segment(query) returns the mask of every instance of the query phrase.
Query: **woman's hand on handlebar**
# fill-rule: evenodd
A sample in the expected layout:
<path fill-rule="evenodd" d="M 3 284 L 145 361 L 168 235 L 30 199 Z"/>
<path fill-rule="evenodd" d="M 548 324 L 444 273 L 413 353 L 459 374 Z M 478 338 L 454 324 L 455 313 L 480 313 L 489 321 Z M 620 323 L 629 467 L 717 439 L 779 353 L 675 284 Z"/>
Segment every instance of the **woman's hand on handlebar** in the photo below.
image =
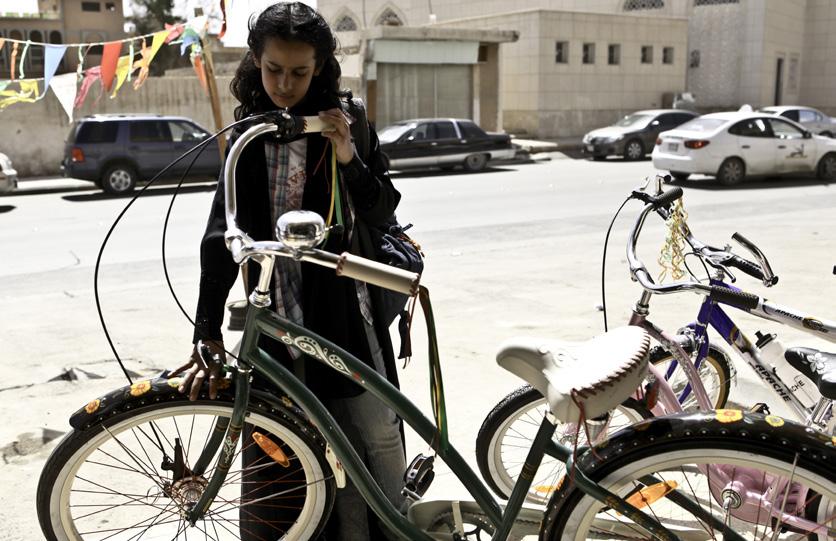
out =
<path fill-rule="evenodd" d="M 217 389 L 223 367 L 225 363 L 225 349 L 222 341 L 216 340 L 200 340 L 195 344 L 188 362 L 175 370 L 171 376 L 175 376 L 183 372 L 183 379 L 178 389 L 182 393 L 189 392 L 189 399 L 193 401 L 197 399 L 203 383 L 208 375 L 209 383 L 209 399 L 215 399 L 217 395 Z"/>

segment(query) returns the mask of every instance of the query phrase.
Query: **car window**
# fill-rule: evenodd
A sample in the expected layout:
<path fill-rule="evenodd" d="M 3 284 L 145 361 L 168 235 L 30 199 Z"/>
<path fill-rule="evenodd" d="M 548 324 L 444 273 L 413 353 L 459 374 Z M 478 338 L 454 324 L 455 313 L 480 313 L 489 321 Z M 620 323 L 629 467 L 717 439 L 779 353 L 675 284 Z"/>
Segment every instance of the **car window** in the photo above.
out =
<path fill-rule="evenodd" d="M 448 121 L 442 121 L 440 122 L 434 122 L 435 132 L 435 139 L 455 139 L 459 137 L 452 122 Z"/>
<path fill-rule="evenodd" d="M 787 110 L 783 112 L 780 116 L 782 116 L 791 120 L 795 121 L 799 121 L 799 111 L 794 109 L 790 109 L 792 110 Z"/>
<path fill-rule="evenodd" d="M 796 127 L 787 122 L 781 120 L 771 119 L 770 120 L 771 127 L 775 137 L 783 139 L 803 139 L 803 132 Z"/>
<path fill-rule="evenodd" d="M 766 122 L 766 119 L 760 118 L 753 118 L 741 121 L 735 124 L 728 130 L 730 134 L 746 137 L 773 137 L 769 127 Z"/>
<path fill-rule="evenodd" d="M 172 141 L 177 142 L 200 141 L 206 138 L 208 134 L 197 126 L 191 123 L 183 121 L 169 121 L 168 126 L 171 135 Z"/>
<path fill-rule="evenodd" d="M 487 136 L 486 132 L 474 123 L 475 122 L 468 121 L 460 121 L 459 126 L 463 137 L 469 139 L 479 139 L 486 138 Z"/>
<path fill-rule="evenodd" d="M 710 132 L 720 127 L 727 122 L 727 120 L 715 118 L 706 118 L 698 117 L 679 126 L 677 129 L 699 132 Z"/>
<path fill-rule="evenodd" d="M 653 117 L 651 115 L 637 114 L 632 114 L 624 117 L 615 123 L 615 126 L 622 127 L 630 127 L 641 128 L 646 126 L 651 121 Z"/>
<path fill-rule="evenodd" d="M 398 140 L 415 125 L 413 124 L 396 124 L 384 128 L 378 132 L 378 138 L 381 144 L 392 143 Z"/>
<path fill-rule="evenodd" d="M 801 123 L 812 122 L 818 122 L 819 120 L 817 113 L 815 111 L 807 110 L 799 110 L 798 113 L 798 119 Z"/>
<path fill-rule="evenodd" d="M 410 134 L 410 138 L 413 140 L 422 140 L 433 139 L 435 131 L 431 123 L 424 123 L 418 125 L 414 128 Z"/>
<path fill-rule="evenodd" d="M 675 113 L 671 115 L 674 117 L 673 122 L 673 126 L 678 126 L 695 118 L 695 116 L 690 114 L 680 113 Z"/>
<path fill-rule="evenodd" d="M 161 121 L 137 121 L 129 123 L 130 129 L 130 142 L 172 142 L 171 132 L 167 122 Z"/>
<path fill-rule="evenodd" d="M 118 122 L 110 121 L 99 122 L 99 121 L 82 122 L 76 133 L 74 142 L 77 144 L 112 143 L 116 141 L 118 130 Z"/>

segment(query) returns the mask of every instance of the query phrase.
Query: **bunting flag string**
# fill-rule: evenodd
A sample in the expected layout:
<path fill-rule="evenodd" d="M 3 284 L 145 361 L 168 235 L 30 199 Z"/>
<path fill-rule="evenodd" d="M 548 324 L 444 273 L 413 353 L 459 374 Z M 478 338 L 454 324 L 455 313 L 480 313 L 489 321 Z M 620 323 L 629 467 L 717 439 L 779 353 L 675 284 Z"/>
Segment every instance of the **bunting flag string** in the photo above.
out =
<path fill-rule="evenodd" d="M 150 65 L 162 46 L 166 44 L 179 44 L 181 56 L 190 50 L 190 59 L 201 86 L 208 92 L 208 88 L 202 55 L 201 41 L 208 30 L 208 18 L 200 15 L 186 23 L 165 24 L 165 30 L 108 42 L 52 44 L 0 37 L 0 51 L 7 42 L 11 42 L 9 80 L 0 80 L 0 111 L 15 103 L 30 103 L 45 98 L 48 88 L 52 89 L 71 121 L 74 110 L 82 106 L 97 80 L 102 84 L 96 102 L 106 93 L 113 100 L 126 81 L 132 82 L 133 90 L 138 90 L 149 77 Z M 44 47 L 42 78 L 27 78 L 24 72 L 28 53 L 32 46 Z M 56 75 L 62 60 L 70 47 L 77 47 L 78 60 L 76 72 Z M 85 67 L 86 56 L 94 46 L 102 46 L 102 58 L 99 66 Z M 124 43 L 128 44 L 128 54 L 120 56 Z M 223 19 L 222 33 L 226 25 L 226 13 L 222 4 Z M 44 82 L 42 94 L 39 85 L 40 80 Z M 140 44 L 139 48 L 134 47 L 138 39 Z M 13 83 L 18 87 L 9 87 Z"/>

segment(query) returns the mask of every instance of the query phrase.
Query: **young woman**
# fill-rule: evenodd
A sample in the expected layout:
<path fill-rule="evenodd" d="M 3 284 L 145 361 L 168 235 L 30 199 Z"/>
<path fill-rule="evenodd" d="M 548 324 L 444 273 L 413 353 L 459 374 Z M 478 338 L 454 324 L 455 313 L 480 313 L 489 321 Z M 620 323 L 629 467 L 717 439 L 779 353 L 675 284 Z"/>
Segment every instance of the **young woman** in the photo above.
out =
<path fill-rule="evenodd" d="M 328 24 L 316 11 L 300 2 L 274 4 L 250 23 L 248 43 L 250 50 L 242 61 L 231 84 L 231 91 L 241 104 L 235 110 L 236 121 L 255 113 L 284 108 L 297 115 L 317 115 L 335 127 L 332 131 L 308 135 L 284 145 L 266 136 L 247 145 L 238 163 L 237 219 L 242 229 L 256 239 L 274 238 L 275 221 L 285 211 L 305 209 L 327 216 L 330 200 L 332 150 L 336 153 L 340 181 L 345 188 L 344 233 L 330 235 L 325 249 L 338 253 L 347 250 L 365 257 L 374 257 L 368 226 L 384 223 L 392 214 L 400 197 L 390 181 L 374 129 L 369 129 L 370 147 L 369 156 L 358 156 L 351 138 L 350 121 L 341 108 L 340 67 L 334 56 L 336 43 Z M 333 271 L 279 257 L 271 286 L 272 304 L 278 313 L 347 348 L 397 385 L 397 377 L 390 335 L 377 310 L 379 290 L 335 275 Z M 303 375 L 306 383 L 328 407 L 391 501 L 399 505 L 405 462 L 399 419 L 356 385 L 334 371 L 273 340 L 263 339 L 262 347 Z M 223 354 L 222 320 L 226 299 L 239 271 L 225 246 L 224 183 L 221 177 L 201 246 L 201 277 L 193 349 L 189 362 L 180 369 L 185 375 L 181 389 L 195 399 L 207 378 L 211 397 L 215 397 L 219 362 Z M 326 538 L 357 541 L 382 538 L 374 519 L 351 483 L 338 492 Z M 241 507 L 241 532 L 243 539 L 278 539 L 282 534 L 281 514 L 267 501 Z M 269 469 L 255 469 L 244 477 L 243 501 L 271 494 Z M 261 450 L 252 445 L 245 448 L 244 467 L 264 457 Z M 248 274 L 250 291 L 258 278 L 257 266 Z M 202 347 L 212 353 L 207 360 L 201 354 Z"/>

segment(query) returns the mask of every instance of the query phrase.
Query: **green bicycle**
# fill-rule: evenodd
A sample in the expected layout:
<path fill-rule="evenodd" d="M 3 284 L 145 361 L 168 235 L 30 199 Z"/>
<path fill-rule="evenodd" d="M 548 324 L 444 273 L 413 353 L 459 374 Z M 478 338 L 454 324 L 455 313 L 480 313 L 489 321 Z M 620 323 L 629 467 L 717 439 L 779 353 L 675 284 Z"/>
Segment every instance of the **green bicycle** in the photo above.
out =
<path fill-rule="evenodd" d="M 275 257 L 288 257 L 333 268 L 338 274 L 415 296 L 419 276 L 347 254 L 339 255 L 315 249 L 326 232 L 321 216 L 291 212 L 278 220 L 279 242 L 252 241 L 236 224 L 235 165 L 245 145 L 259 135 L 289 130 L 284 115 L 245 131 L 232 148 L 226 166 L 227 245 L 238 263 L 252 259 L 260 264 L 260 281 L 250 298 L 240 354 L 216 399 L 208 399 L 208 387 L 194 403 L 178 392 L 179 378 L 159 377 L 116 390 L 85 405 L 70 418 L 73 429 L 55 448 L 41 475 L 36 498 L 40 524 L 47 540 L 242 539 L 242 518 L 252 518 L 254 506 L 267 505 L 282 511 L 270 523 L 278 540 L 316 539 L 321 533 L 338 490 L 348 475 L 383 523 L 401 538 L 415 540 L 480 538 L 483 532 L 495 541 L 537 534 L 543 540 L 618 539 L 796 539 L 808 536 L 833 537 L 836 494 L 836 443 L 832 438 L 783 419 L 728 410 L 657 417 L 628 427 L 592 448 L 559 446 L 552 439 L 557 422 L 573 422 L 591 431 L 606 424 L 606 415 L 634 391 L 646 374 L 651 339 L 638 327 L 615 329 L 569 354 L 543 340 L 520 339 L 506 343 L 497 357 L 500 365 L 526 380 L 547 398 L 550 412 L 542 420 L 514 489 L 501 506 L 452 444 L 440 437 L 440 428 L 372 368 L 334 344 L 270 311 L 268 289 Z M 406 475 L 405 491 L 410 504 L 404 514 L 389 503 L 327 410 L 293 373 L 257 347 L 262 334 L 292 346 L 351 379 L 395 411 L 445 461 L 475 501 L 425 501 L 420 498 L 431 479 L 432 460 L 415 461 Z M 546 452 L 567 463 L 566 475 L 546 506 L 522 507 L 533 476 Z M 734 490 L 777 487 L 760 500 L 759 521 L 741 520 L 735 510 Z M 260 461 L 242 467 L 242 450 L 255 445 L 263 451 Z M 250 387 L 250 377 L 255 370 L 275 387 L 271 392 Z M 257 483 L 251 480 L 256 469 L 271 480 Z M 654 204 L 664 205 L 672 199 L 661 196 Z M 804 505 L 803 514 L 786 506 Z"/>

